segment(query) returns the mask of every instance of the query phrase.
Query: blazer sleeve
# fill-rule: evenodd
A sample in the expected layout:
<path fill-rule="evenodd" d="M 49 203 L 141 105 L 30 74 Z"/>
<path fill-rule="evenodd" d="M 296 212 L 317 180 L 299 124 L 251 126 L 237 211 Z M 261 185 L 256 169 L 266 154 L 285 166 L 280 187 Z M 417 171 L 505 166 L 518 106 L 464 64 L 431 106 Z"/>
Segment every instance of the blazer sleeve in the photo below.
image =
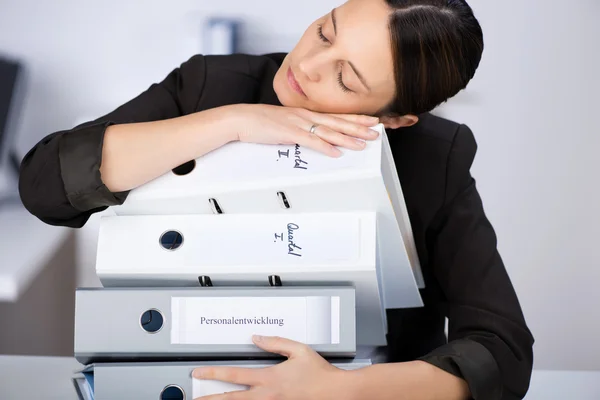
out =
<path fill-rule="evenodd" d="M 102 182 L 100 171 L 102 160 L 102 149 L 105 131 L 110 125 L 161 120 L 173 118 L 194 112 L 203 90 L 206 75 L 205 60 L 203 56 L 195 55 L 168 74 L 161 82 L 151 85 L 146 91 L 104 116 L 71 129 L 52 133 L 41 140 L 25 155 L 20 166 L 19 191 L 22 203 L 28 211 L 47 224 L 78 228 L 82 227 L 93 213 L 104 210 L 110 206 L 123 204 L 129 192 L 112 193 Z"/>
<path fill-rule="evenodd" d="M 448 343 L 426 355 L 421 359 L 457 376 L 464 378 L 468 384 L 473 398 L 477 400 L 522 399 L 528 390 L 533 364 L 533 337 L 527 326 L 517 296 L 498 251 L 495 232 L 484 212 L 483 205 L 474 180 L 469 172 L 476 150 L 476 144 L 472 132 L 467 126 L 461 125 L 456 134 L 448 160 L 445 201 L 431 232 L 432 242 L 429 250 L 434 274 L 442 289 L 444 300 L 443 308 L 448 318 Z"/>

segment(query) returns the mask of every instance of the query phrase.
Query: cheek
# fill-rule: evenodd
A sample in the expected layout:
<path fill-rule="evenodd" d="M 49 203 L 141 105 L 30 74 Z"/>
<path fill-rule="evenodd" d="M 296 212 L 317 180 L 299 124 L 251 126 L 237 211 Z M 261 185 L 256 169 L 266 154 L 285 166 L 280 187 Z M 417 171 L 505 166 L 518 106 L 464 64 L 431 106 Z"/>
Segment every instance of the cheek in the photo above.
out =
<path fill-rule="evenodd" d="M 310 53 L 312 49 L 315 45 L 316 31 L 316 27 L 311 26 L 307 29 L 299 40 L 289 54 L 292 60 L 296 61 L 303 59 L 306 55 Z"/>

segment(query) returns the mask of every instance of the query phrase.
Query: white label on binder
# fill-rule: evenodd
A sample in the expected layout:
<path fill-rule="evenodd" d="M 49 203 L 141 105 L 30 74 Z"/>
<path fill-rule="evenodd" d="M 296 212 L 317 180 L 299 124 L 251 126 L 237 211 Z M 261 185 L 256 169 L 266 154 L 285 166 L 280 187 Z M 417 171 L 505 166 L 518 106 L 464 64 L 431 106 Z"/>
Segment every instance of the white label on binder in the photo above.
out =
<path fill-rule="evenodd" d="M 327 221 L 332 225 L 323 224 L 323 218 L 318 216 L 299 218 L 290 218 L 284 225 L 278 221 L 263 221 L 263 225 L 253 229 L 257 233 L 253 239 L 251 233 L 247 234 L 246 245 L 241 245 L 240 248 L 252 246 L 256 254 L 258 249 L 265 262 L 281 263 L 285 261 L 309 264 L 310 261 L 319 262 L 328 261 L 333 262 L 338 261 L 357 260 L 360 256 L 360 220 L 336 215 L 326 215 Z M 258 236 L 258 234 L 270 229 L 270 235 Z M 250 249 L 243 255 L 252 254 Z"/>
<path fill-rule="evenodd" d="M 340 342 L 340 299 L 336 296 L 309 296 L 301 297 L 172 297 L 171 344 L 218 344 L 222 345 L 237 344 L 252 344 L 252 335 L 279 336 L 307 344 L 335 344 Z"/>

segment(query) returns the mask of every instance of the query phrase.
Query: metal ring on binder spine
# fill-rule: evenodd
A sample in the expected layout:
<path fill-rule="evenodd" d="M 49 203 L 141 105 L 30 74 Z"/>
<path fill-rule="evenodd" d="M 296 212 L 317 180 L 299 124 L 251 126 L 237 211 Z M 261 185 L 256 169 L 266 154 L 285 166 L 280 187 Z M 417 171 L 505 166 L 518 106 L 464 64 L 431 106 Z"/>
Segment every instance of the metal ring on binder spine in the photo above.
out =
<path fill-rule="evenodd" d="M 174 230 L 167 230 L 160 235 L 159 239 L 159 243 L 162 248 L 169 251 L 174 251 L 183 246 L 184 242 L 184 238 L 182 233 L 178 231 Z M 169 237 L 171 235 L 174 237 Z"/>
<path fill-rule="evenodd" d="M 202 276 L 198 277 L 199 282 L 202 287 L 211 287 L 213 286 L 211 278 L 208 276 Z"/>
<path fill-rule="evenodd" d="M 214 214 L 222 214 L 223 212 L 219 204 L 216 199 L 212 198 L 210 198 L 209 201 L 211 208 Z"/>
<path fill-rule="evenodd" d="M 151 334 L 155 334 L 161 331 L 164 326 L 165 322 L 165 318 L 163 314 L 162 314 L 160 310 L 153 308 L 154 309 L 149 309 L 145 311 L 140 315 L 139 319 L 140 327 L 147 333 Z M 146 326 L 152 323 L 153 322 L 152 317 L 152 313 L 153 311 L 159 314 L 160 318 L 161 318 L 162 322 L 157 330 L 152 331 L 147 329 Z M 143 319 L 145 314 L 148 313 L 148 321 L 144 321 Z"/>
<path fill-rule="evenodd" d="M 159 400 L 186 400 L 186 396 L 185 392 L 180 386 L 173 384 L 166 386 L 161 392 L 159 396 Z M 169 393 L 170 389 L 174 389 L 178 391 L 180 393 L 175 394 L 173 393 Z M 166 393 L 169 397 L 163 397 Z M 176 395 L 178 397 L 173 397 Z"/>
<path fill-rule="evenodd" d="M 279 199 L 280 203 L 283 208 L 287 209 L 291 208 L 291 206 L 284 192 L 280 191 L 276 193 Z"/>
<path fill-rule="evenodd" d="M 272 275 L 268 277 L 268 279 L 270 286 L 274 286 L 277 287 L 282 286 L 282 282 L 280 277 L 277 275 Z"/>

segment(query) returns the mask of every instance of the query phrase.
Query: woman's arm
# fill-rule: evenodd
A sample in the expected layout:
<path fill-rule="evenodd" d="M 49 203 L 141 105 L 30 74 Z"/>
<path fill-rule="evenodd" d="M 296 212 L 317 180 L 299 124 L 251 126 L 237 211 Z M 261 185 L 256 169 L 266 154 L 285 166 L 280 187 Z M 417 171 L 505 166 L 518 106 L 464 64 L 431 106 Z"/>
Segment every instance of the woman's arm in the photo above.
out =
<path fill-rule="evenodd" d="M 365 140 L 376 138 L 377 132 L 368 128 L 378 122 L 376 118 L 366 116 L 318 114 L 308 110 L 261 104 L 233 104 L 210 109 L 181 117 L 162 121 L 112 126 L 107 129 L 104 140 L 101 171 L 102 179 L 107 188 L 113 192 L 130 190 L 147 182 L 192 159 L 196 159 L 230 142 L 240 140 L 254 143 L 287 144 L 299 144 L 332 156 L 338 156 L 342 154 L 334 145 L 359 150 L 364 149 Z M 309 128 L 314 123 L 321 124 L 315 136 L 310 134 Z M 355 140 L 355 136 L 361 138 L 359 143 Z"/>
<path fill-rule="evenodd" d="M 353 115 L 332 115 L 315 113 L 307 110 L 257 104 L 242 104 L 256 100 L 255 80 L 250 77 L 267 67 L 276 68 L 267 57 L 255 57 L 250 60 L 241 55 L 210 58 L 197 55 L 169 74 L 166 79 L 107 115 L 68 131 L 57 132 L 42 139 L 24 158 L 21 164 L 19 188 L 22 202 L 31 213 L 48 224 L 81 228 L 93 213 L 124 203 L 129 191 L 192 159 L 196 159 L 234 140 L 278 144 L 299 144 L 331 156 L 339 155 L 338 146 L 359 150 L 364 148 L 365 140 L 377 138 L 376 132 L 367 128 L 379 122 L 377 118 Z M 237 83 L 236 92 L 215 87 L 215 79 L 225 85 Z M 312 124 L 320 124 L 313 136 L 309 131 Z M 205 86 L 205 80 L 213 82 L 212 90 Z"/>
<path fill-rule="evenodd" d="M 102 154 L 102 163 L 100 170 L 103 182 L 110 191 L 115 192 L 128 191 L 148 182 L 179 165 L 208 153 L 236 139 L 235 131 L 224 127 L 226 121 L 227 107 L 222 107 L 163 121 L 128 124 L 111 126 L 106 130 Z"/>
<path fill-rule="evenodd" d="M 516 294 L 498 251 L 494 229 L 485 215 L 482 202 L 469 171 L 476 151 L 476 143 L 469 128 L 461 125 L 455 135 L 447 164 L 446 192 L 443 206 L 427 231 L 429 259 L 433 273 L 443 292 L 444 299 L 439 305 L 449 319 L 448 343 L 411 362 L 391 364 L 378 364 L 349 374 L 339 389 L 348 386 L 355 399 L 405 399 L 409 400 L 430 399 L 446 399 L 505 400 L 522 399 L 527 392 L 533 365 L 533 337 L 527 326 Z"/>
<path fill-rule="evenodd" d="M 444 298 L 439 306 L 445 312 L 448 319 L 448 343 L 419 359 L 463 379 L 468 383 L 472 397 L 477 400 L 522 399 L 528 390 L 533 364 L 533 337 L 527 325 L 517 296 L 497 248 L 497 241 L 494 229 L 485 214 L 482 201 L 469 171 L 476 151 L 476 142 L 469 128 L 463 125 L 456 132 L 447 165 L 446 193 L 443 207 L 428 229 L 427 236 L 431 238 L 428 250 L 433 273 L 442 290 Z"/>
<path fill-rule="evenodd" d="M 422 361 L 414 361 L 402 363 L 377 364 L 357 370 L 347 374 L 346 383 L 338 388 L 342 393 L 346 393 L 346 397 L 339 397 L 349 400 L 451 400 L 467 400 L 471 398 L 468 385 L 464 380 Z"/>
<path fill-rule="evenodd" d="M 19 188 L 22 202 L 29 212 L 48 224 L 78 228 L 83 226 L 92 214 L 103 210 L 110 206 L 122 204 L 128 194 L 124 188 L 151 176 L 123 171 L 124 181 L 115 178 L 117 169 L 127 170 L 124 156 L 118 151 L 114 152 L 116 132 L 123 133 L 132 129 L 132 135 L 139 135 L 142 127 L 150 127 L 149 122 L 167 120 L 193 113 L 203 91 L 206 69 L 204 56 L 198 55 L 191 58 L 173 71 L 161 82 L 150 86 L 147 90 L 108 114 L 88 123 L 83 124 L 72 129 L 56 132 L 45 137 L 28 152 L 21 162 Z M 147 146 L 145 154 L 156 154 L 155 159 L 161 167 L 170 162 L 174 162 L 180 156 L 169 154 L 165 164 L 163 152 L 159 155 Z M 154 135 L 153 147 L 168 142 L 169 129 Z M 130 157 L 142 143 L 130 141 L 125 144 Z M 113 149 L 107 152 L 103 150 L 106 131 L 112 131 L 106 145 Z M 174 126 L 181 126 L 185 120 L 173 122 Z M 110 189 L 103 183 L 103 178 L 108 178 Z M 103 155 L 109 158 L 108 162 L 103 163 Z M 166 129 L 170 127 L 159 124 L 159 128 Z M 108 176 L 101 176 L 101 168 Z M 147 125 L 135 125 L 142 122 Z M 155 169 L 150 174 L 157 174 Z"/>
<path fill-rule="evenodd" d="M 283 400 L 453 400 L 469 400 L 469 390 L 465 381 L 427 363 L 420 361 L 390 364 L 378 364 L 353 370 L 334 366 L 306 344 L 279 337 L 254 337 L 254 343 L 264 351 L 280 354 L 288 360 L 266 368 L 249 368 L 225 366 L 210 366 L 193 369 L 192 376 L 196 379 L 222 381 L 247 386 L 248 390 L 229 392 L 201 397 L 197 400 L 251 400 L 267 398 L 275 398 Z"/>

